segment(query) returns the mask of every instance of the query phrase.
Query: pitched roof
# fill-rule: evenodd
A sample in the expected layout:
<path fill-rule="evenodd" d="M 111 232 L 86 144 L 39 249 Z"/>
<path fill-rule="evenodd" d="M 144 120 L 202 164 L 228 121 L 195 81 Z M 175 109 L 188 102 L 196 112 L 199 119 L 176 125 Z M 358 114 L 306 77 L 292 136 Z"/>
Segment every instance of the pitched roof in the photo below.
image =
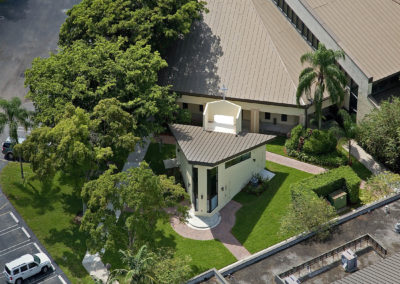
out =
<path fill-rule="evenodd" d="M 396 73 L 400 72 L 400 58 L 399 54 L 400 46 L 400 0 L 300 0 L 327 30 L 337 42 L 342 49 L 348 54 L 368 77 L 373 77 L 374 81 L 379 80 Z"/>
<path fill-rule="evenodd" d="M 191 32 L 173 47 L 167 57 L 169 67 L 160 74 L 160 81 L 164 84 L 171 84 L 174 91 L 191 94 L 200 95 L 221 96 L 219 89 L 224 85 L 229 88 L 225 96 L 229 99 L 247 100 L 287 105 L 296 105 L 296 99 L 295 94 L 298 81 L 298 76 L 303 68 L 300 62 L 300 56 L 312 49 L 290 23 L 272 1 L 258 0 L 208 0 L 207 7 L 210 11 L 204 15 L 203 20 L 193 24 Z"/>
<path fill-rule="evenodd" d="M 266 142 L 276 136 L 253 133 L 242 132 L 237 135 L 233 134 L 205 131 L 202 127 L 178 124 L 174 124 L 169 126 L 179 146 L 189 163 L 210 166 L 214 166 L 228 160 L 245 153 L 255 148 L 268 143 Z"/>
<path fill-rule="evenodd" d="M 395 284 L 399 283 L 400 275 L 400 269 L 399 271 L 400 263 L 400 254 L 398 253 L 385 259 L 380 262 L 367 267 L 333 283 L 338 284 L 359 284 L 357 283 L 370 284 L 382 283 L 391 284 Z"/>

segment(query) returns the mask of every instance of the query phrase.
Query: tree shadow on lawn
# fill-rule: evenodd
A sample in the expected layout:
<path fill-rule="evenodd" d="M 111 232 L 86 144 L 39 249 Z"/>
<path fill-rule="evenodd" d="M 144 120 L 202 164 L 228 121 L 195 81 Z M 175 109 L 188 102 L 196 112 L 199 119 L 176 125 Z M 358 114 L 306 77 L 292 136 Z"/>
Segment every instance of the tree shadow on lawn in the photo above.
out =
<path fill-rule="evenodd" d="M 45 214 L 46 212 L 54 210 L 53 202 L 59 199 L 58 193 L 59 193 L 61 189 L 59 186 L 55 186 L 53 182 L 47 182 L 45 183 L 39 182 L 41 186 L 38 188 L 32 183 L 29 180 L 25 185 L 19 182 L 13 182 L 12 185 L 19 190 L 24 193 L 24 196 L 17 196 L 11 192 L 8 196 L 18 206 L 25 207 L 29 205 L 30 206 L 35 209 L 38 214 L 41 215 Z"/>
<path fill-rule="evenodd" d="M 242 206 L 236 214 L 236 221 L 235 225 L 232 229 L 232 232 L 242 245 L 244 244 L 269 205 L 287 178 L 288 178 L 289 174 L 284 172 L 274 171 L 275 175 L 271 181 L 267 190 L 259 196 L 249 194 L 242 191 L 236 196 L 235 196 L 234 200 L 242 204 Z"/>
<path fill-rule="evenodd" d="M 87 272 L 82 265 L 82 261 L 84 256 L 86 252 L 86 241 L 87 235 L 79 231 L 79 225 L 73 224 L 72 221 L 69 227 L 61 230 L 54 229 L 50 229 L 48 236 L 44 238 L 45 244 L 52 246 L 57 246 L 57 244 L 62 244 L 68 248 L 63 250 L 64 251 L 59 250 L 56 252 L 52 252 L 52 255 L 57 264 L 69 268 L 70 273 L 77 278 L 83 278 L 87 276 Z"/>

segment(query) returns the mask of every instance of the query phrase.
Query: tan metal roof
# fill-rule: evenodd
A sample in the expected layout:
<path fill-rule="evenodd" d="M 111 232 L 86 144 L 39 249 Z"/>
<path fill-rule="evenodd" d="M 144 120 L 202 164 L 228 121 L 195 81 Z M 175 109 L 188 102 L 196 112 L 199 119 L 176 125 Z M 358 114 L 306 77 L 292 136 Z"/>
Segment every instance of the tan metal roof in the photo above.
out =
<path fill-rule="evenodd" d="M 160 74 L 161 83 L 173 85 L 173 90 L 180 92 L 201 95 L 221 95 L 219 90 L 224 84 L 229 89 L 226 93 L 226 98 L 258 101 L 289 105 L 296 105 L 295 93 L 299 74 L 303 67 L 300 62 L 300 56 L 304 53 L 312 50 L 271 0 L 208 0 L 207 8 L 211 11 L 204 15 L 204 20 L 194 24 L 191 32 L 173 48 L 167 58 L 170 67 Z"/>
<path fill-rule="evenodd" d="M 245 153 L 255 148 L 268 143 L 266 142 L 276 136 L 253 133 L 242 132 L 236 135 L 227 133 L 205 131 L 202 127 L 189 125 L 173 124 L 170 128 L 179 146 L 189 163 L 211 166 L 214 166 L 228 160 Z"/>
<path fill-rule="evenodd" d="M 394 0 L 301 0 L 305 5 L 327 29 L 341 47 L 355 62 L 368 77 L 373 77 L 374 81 L 377 81 L 400 71 L 400 1 Z"/>

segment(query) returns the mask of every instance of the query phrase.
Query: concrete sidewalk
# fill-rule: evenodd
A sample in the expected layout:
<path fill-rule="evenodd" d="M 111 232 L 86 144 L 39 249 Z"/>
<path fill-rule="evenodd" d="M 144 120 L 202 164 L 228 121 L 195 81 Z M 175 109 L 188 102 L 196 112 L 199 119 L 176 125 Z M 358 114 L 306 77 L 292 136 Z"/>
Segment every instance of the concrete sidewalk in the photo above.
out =
<path fill-rule="evenodd" d="M 280 164 L 285 166 L 290 167 L 306 172 L 313 174 L 318 174 L 322 173 L 326 171 L 324 168 L 310 164 L 303 162 L 290 158 L 270 152 L 266 151 L 266 160 L 269 161 Z"/>
<path fill-rule="evenodd" d="M 352 140 L 351 149 L 351 155 L 353 156 L 360 162 L 375 175 L 376 175 L 387 170 L 383 165 L 378 162 L 370 155 L 363 149 L 360 147 L 356 141 Z M 347 143 L 343 145 L 343 147 L 347 152 L 349 151 Z"/>

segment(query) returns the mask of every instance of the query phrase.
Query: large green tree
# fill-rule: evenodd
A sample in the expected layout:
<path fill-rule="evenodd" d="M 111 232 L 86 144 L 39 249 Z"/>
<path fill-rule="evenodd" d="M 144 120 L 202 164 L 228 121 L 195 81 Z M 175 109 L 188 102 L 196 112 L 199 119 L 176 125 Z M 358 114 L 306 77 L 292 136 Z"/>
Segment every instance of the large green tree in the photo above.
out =
<path fill-rule="evenodd" d="M 173 177 L 159 176 L 155 175 L 145 162 L 142 162 L 138 168 L 132 168 L 125 172 L 116 173 L 113 167 L 103 173 L 98 179 L 86 183 L 82 191 L 82 197 L 87 203 L 87 209 L 82 220 L 81 229 L 91 235 L 87 245 L 89 250 L 94 252 L 99 251 L 103 248 L 107 250 L 115 251 L 119 248 L 133 249 L 145 244 L 154 245 L 154 235 L 156 231 L 156 223 L 160 220 L 167 221 L 172 213 L 165 209 L 176 206 L 178 214 L 182 217 L 186 216 L 187 208 L 178 202 L 188 197 L 184 189 L 176 183 Z M 115 212 L 122 212 L 119 217 Z"/>
<path fill-rule="evenodd" d="M 33 102 L 36 109 L 36 121 L 44 125 L 53 127 L 63 117 L 65 104 L 70 103 L 90 113 L 94 110 L 100 100 L 113 98 L 118 100 L 123 108 L 132 115 L 136 124 L 135 134 L 141 137 L 146 136 L 150 133 L 159 131 L 164 121 L 172 121 L 178 110 L 176 103 L 176 94 L 168 92 L 168 87 L 158 86 L 158 71 L 166 66 L 166 62 L 161 58 L 157 52 L 151 52 L 150 46 L 144 46 L 141 41 L 124 51 L 119 48 L 125 41 L 121 39 L 116 42 L 111 42 L 101 38 L 93 45 L 88 45 L 81 41 L 76 42 L 70 47 L 63 49 L 57 54 L 51 54 L 49 58 L 36 58 L 33 62 L 32 67 L 26 71 L 26 85 L 29 89 L 28 96 Z"/>
<path fill-rule="evenodd" d="M 393 98 L 392 100 L 383 102 L 379 109 L 375 109 L 369 114 L 368 114 L 360 124 L 360 129 L 358 137 L 358 141 L 365 150 L 395 172 L 400 173 L 400 98 Z"/>
<path fill-rule="evenodd" d="M 72 45 L 76 40 L 83 40 L 89 44 L 93 44 L 99 35 L 110 40 L 115 40 L 121 37 L 128 39 L 128 44 L 134 44 L 139 40 L 145 40 L 156 50 L 164 52 L 171 42 L 175 40 L 181 35 L 187 34 L 190 30 L 191 25 L 194 20 L 199 19 L 202 13 L 205 9 L 205 2 L 194 0 L 83 0 L 67 12 L 68 17 L 61 28 L 60 34 L 59 45 L 66 46 Z"/>
<path fill-rule="evenodd" d="M 341 103 L 343 100 L 345 95 L 346 77 L 336 64 L 337 60 L 345 58 L 344 52 L 340 50 L 335 51 L 328 49 L 321 43 L 320 43 L 317 50 L 303 54 L 300 59 L 302 64 L 306 63 L 309 65 L 299 74 L 299 81 L 296 94 L 297 105 L 300 105 L 300 99 L 305 95 L 307 100 L 311 101 L 315 108 L 315 115 L 318 122 L 318 128 L 321 129 L 322 113 L 322 105 L 325 94 L 329 96 L 332 103 Z"/>
<path fill-rule="evenodd" d="M 13 144 L 19 144 L 18 130 L 18 126 L 23 126 L 26 132 L 31 125 L 30 119 L 31 113 L 27 110 L 21 107 L 21 101 L 17 96 L 8 101 L 4 99 L 0 99 L 0 108 L 3 112 L 0 115 L 0 133 L 4 132 L 4 128 L 7 124 L 9 127 L 9 136 L 11 139 Z M 19 152 L 19 157 L 21 172 L 21 178 L 24 179 L 24 175 L 22 161 L 22 156 L 17 147 L 15 152 Z"/>

